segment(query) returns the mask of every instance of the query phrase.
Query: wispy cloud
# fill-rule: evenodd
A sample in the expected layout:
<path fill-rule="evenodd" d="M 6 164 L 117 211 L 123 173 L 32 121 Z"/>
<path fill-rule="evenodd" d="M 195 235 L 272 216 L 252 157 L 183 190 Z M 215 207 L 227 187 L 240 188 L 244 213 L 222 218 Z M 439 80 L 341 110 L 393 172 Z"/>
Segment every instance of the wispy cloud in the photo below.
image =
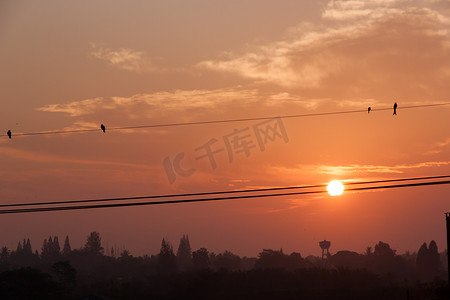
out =
<path fill-rule="evenodd" d="M 70 126 L 64 127 L 64 130 L 70 131 L 73 130 L 78 130 L 99 128 L 99 123 L 80 121 L 76 121 Z"/>
<path fill-rule="evenodd" d="M 154 170 L 154 167 L 145 165 L 128 163 L 117 162 L 113 161 L 91 160 L 86 160 L 74 159 L 62 156 L 43 154 L 30 151 L 23 150 L 9 147 L 0 147 L 0 154 L 15 159 L 30 161 L 41 163 L 65 163 L 81 165 L 111 166 L 128 168 Z"/>
<path fill-rule="evenodd" d="M 304 208 L 311 206 L 313 201 L 319 197 L 316 195 L 305 195 L 301 198 L 288 198 L 278 202 L 276 207 L 269 207 L 265 206 L 263 207 L 259 207 L 245 208 L 245 212 L 249 214 L 269 214 L 280 213 L 291 210 L 295 209 Z"/>
<path fill-rule="evenodd" d="M 440 167 L 450 165 L 450 161 L 441 161 L 439 162 L 425 162 L 414 164 L 407 164 L 390 166 L 384 165 L 360 165 L 356 164 L 345 166 L 320 165 L 312 167 L 317 173 L 338 175 L 355 174 L 359 174 L 364 173 L 368 174 L 375 173 L 381 174 L 396 173 L 400 174 L 412 169 L 419 169 L 423 168 Z"/>
<path fill-rule="evenodd" d="M 269 106 L 279 106 L 287 104 L 293 104 L 298 105 L 305 108 L 314 110 L 318 108 L 322 104 L 331 100 L 327 98 L 309 98 L 303 97 L 286 92 L 282 92 L 274 94 L 268 96 L 265 101 L 265 104 Z"/>
<path fill-rule="evenodd" d="M 450 138 L 446 138 L 445 140 L 438 142 L 433 145 L 432 146 L 431 150 L 425 153 L 428 155 L 431 154 L 437 154 L 442 152 L 446 146 L 450 145 Z"/>
<path fill-rule="evenodd" d="M 38 111 L 66 113 L 73 117 L 85 115 L 93 114 L 102 110 L 119 110 L 125 113 L 136 113 L 140 110 L 142 112 L 142 105 L 146 106 L 145 114 L 156 109 L 165 110 L 180 110 L 188 108 L 210 108 L 232 102 L 243 102 L 250 103 L 258 99 L 256 90 L 246 90 L 229 88 L 231 89 L 203 90 L 177 90 L 173 92 L 160 92 L 148 94 L 138 94 L 127 97 L 103 97 L 88 99 L 62 104 L 53 104 L 37 108 Z M 139 106 L 137 110 L 135 106 Z"/>
<path fill-rule="evenodd" d="M 53 104 L 41 107 L 35 109 L 39 111 L 50 112 L 57 112 L 66 113 L 72 116 L 78 116 L 92 113 L 98 110 L 99 106 L 105 107 L 104 102 L 104 98 L 95 98 L 77 101 L 72 102 L 65 104 Z"/>
<path fill-rule="evenodd" d="M 162 71 L 163 69 L 156 68 L 151 61 L 144 52 L 131 49 L 127 48 L 122 48 L 115 50 L 93 43 L 91 43 L 93 50 L 90 54 L 91 56 L 96 58 L 107 62 L 111 65 L 119 68 L 124 70 L 138 72 L 147 72 Z"/>
<path fill-rule="evenodd" d="M 315 164 L 304 164 L 292 167 L 284 166 L 272 166 L 266 171 L 270 174 L 275 174 L 282 178 L 298 178 L 307 173 L 310 178 L 316 178 L 319 182 L 324 175 L 329 179 L 329 175 L 336 176 L 344 176 L 351 181 L 356 180 L 363 180 L 374 179 L 387 176 L 389 177 L 396 174 L 402 174 L 420 171 L 424 174 L 424 172 L 431 171 L 438 171 L 450 167 L 450 161 L 430 161 L 413 164 L 385 165 L 359 164 L 337 165 Z"/>
<path fill-rule="evenodd" d="M 321 52 L 315 52 L 303 53 L 303 56 L 296 62 L 293 51 L 301 49 L 297 49 L 298 43 L 290 43 L 280 42 L 256 49 L 256 51 L 248 53 L 242 55 L 229 53 L 224 55 L 224 59 L 214 60 L 207 60 L 199 63 L 199 67 L 224 72 L 230 72 L 235 73 L 247 78 L 275 83 L 284 86 L 288 86 L 297 85 L 303 87 L 317 87 L 321 80 L 328 75 L 328 73 L 339 69 L 339 62 L 336 61 L 333 63 L 329 53 Z"/>
<path fill-rule="evenodd" d="M 199 63 L 200 67 L 221 72 L 233 73 L 243 77 L 259 81 L 274 83 L 281 86 L 308 89 L 322 88 L 327 83 L 336 84 L 342 81 L 342 77 L 354 82 L 352 88 L 353 95 L 360 82 L 367 82 L 367 87 L 373 87 L 373 81 L 387 80 L 378 73 L 387 71 L 379 68 L 380 63 L 391 59 L 393 55 L 402 55 L 406 52 L 416 60 L 422 62 L 418 66 L 422 67 L 429 58 L 423 56 L 423 50 L 414 50 L 408 43 L 427 37 L 426 43 L 434 42 L 433 48 L 438 49 L 443 47 L 448 36 L 449 18 L 441 12 L 420 6 L 414 6 L 415 1 L 399 0 L 340 1 L 334 0 L 325 5 L 322 15 L 324 24 L 312 24 L 304 23 L 290 30 L 285 39 L 264 45 L 255 45 L 243 53 L 223 53 L 221 58 L 206 60 Z M 357 57 L 363 57 L 360 64 Z M 434 69 L 435 74 L 441 71 Z M 349 71 L 353 77 L 349 79 Z M 398 40 L 408 41 L 403 43 Z M 361 75 L 365 80 L 361 80 Z"/>
<path fill-rule="evenodd" d="M 85 116 L 94 114 L 104 111 L 119 111 L 123 114 L 133 117 L 137 117 L 141 115 L 149 116 L 158 115 L 162 112 L 204 109 L 217 109 L 221 110 L 230 109 L 235 109 L 236 105 L 242 108 L 243 104 L 246 106 L 257 106 L 282 107 L 288 104 L 308 109 L 315 109 L 320 104 L 329 99 L 310 99 L 289 94 L 290 93 L 267 93 L 259 91 L 256 89 L 248 89 L 237 87 L 235 88 L 229 88 L 210 90 L 201 89 L 199 90 L 178 90 L 171 92 L 160 92 L 144 94 L 138 94 L 127 97 L 100 97 L 76 101 L 60 104 L 52 104 L 37 108 L 38 111 L 49 112 L 65 113 L 73 117 Z"/>
<path fill-rule="evenodd" d="M 335 20 L 349 20 L 365 18 L 370 18 L 370 19 L 383 17 L 389 14 L 399 13 L 401 9 L 395 7 L 406 0 L 373 0 L 357 1 L 353 0 L 349 1 L 337 0 L 332 0 L 327 5 L 322 14 L 322 17 Z"/>
<path fill-rule="evenodd" d="M 444 141 L 436 143 L 436 146 L 439 147 L 444 147 L 450 144 L 450 138 L 445 139 Z"/>

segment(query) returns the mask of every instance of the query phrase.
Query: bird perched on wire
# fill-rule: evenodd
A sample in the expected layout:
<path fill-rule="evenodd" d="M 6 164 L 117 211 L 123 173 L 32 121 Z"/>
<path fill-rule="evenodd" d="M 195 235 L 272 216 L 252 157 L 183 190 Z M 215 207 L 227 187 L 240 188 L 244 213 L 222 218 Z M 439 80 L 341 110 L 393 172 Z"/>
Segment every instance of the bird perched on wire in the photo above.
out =
<path fill-rule="evenodd" d="M 106 129 L 105 125 L 104 124 L 100 124 L 102 125 L 100 126 L 103 132 L 105 133 Z"/>
<path fill-rule="evenodd" d="M 10 140 L 12 136 L 12 133 L 10 129 L 9 131 L 8 129 L 7 134 L 9 138 Z"/>
<path fill-rule="evenodd" d="M 396 102 L 395 101 L 393 108 L 394 110 L 393 115 L 397 115 L 397 111 L 395 110 L 397 110 L 397 106 L 398 106 Z"/>
<path fill-rule="evenodd" d="M 368 108 L 368 113 L 370 113 L 371 109 L 370 105 Z"/>

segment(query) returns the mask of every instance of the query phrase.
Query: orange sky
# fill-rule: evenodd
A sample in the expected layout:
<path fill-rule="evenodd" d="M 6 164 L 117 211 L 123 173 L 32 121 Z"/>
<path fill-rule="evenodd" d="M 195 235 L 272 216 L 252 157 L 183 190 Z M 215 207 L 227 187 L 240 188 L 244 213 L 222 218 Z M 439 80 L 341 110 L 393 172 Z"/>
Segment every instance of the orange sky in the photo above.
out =
<path fill-rule="evenodd" d="M 333 179 L 373 180 L 450 174 L 450 106 L 402 109 L 407 106 L 450 102 L 450 1 L 440 0 L 301 1 L 219 0 L 96 1 L 92 3 L 53 0 L 42 2 L 9 0 L 0 2 L 0 130 L 16 133 L 91 128 L 106 124 L 107 132 L 0 138 L 0 203 L 34 202 L 208 191 L 326 183 Z M 188 233 L 194 250 L 203 247 L 215 252 L 229 250 L 240 255 L 255 256 L 264 248 L 282 248 L 287 252 L 320 255 L 319 240 L 332 240 L 331 252 L 346 249 L 360 252 L 382 240 L 401 253 L 407 250 L 416 251 L 422 243 L 435 239 L 441 252 L 445 247 L 444 212 L 449 211 L 449 185 L 395 190 L 347 193 L 339 197 L 320 195 L 160 206 L 10 215 L 0 216 L 0 244 L 15 249 L 18 241 L 29 236 L 34 249 L 40 249 L 44 238 L 56 234 L 61 239 L 69 235 L 75 248 L 81 246 L 90 231 L 99 231 L 106 246 L 126 247 L 135 255 L 158 253 L 162 237 L 168 238 L 176 248 L 182 234 Z M 392 117 L 392 111 L 281 119 L 286 135 L 267 142 L 263 152 L 253 129 L 262 121 L 118 131 L 108 131 L 111 127 L 316 113 L 391 107 L 395 101 L 399 104 L 398 115 Z M 179 153 L 185 153 L 181 167 L 196 170 L 188 176 L 177 176 L 171 184 L 162 163 L 167 157 L 172 162 Z M 252 147 L 230 158 L 225 141 L 236 130 L 240 130 Z M 199 148 L 209 142 L 216 151 L 214 169 Z"/>

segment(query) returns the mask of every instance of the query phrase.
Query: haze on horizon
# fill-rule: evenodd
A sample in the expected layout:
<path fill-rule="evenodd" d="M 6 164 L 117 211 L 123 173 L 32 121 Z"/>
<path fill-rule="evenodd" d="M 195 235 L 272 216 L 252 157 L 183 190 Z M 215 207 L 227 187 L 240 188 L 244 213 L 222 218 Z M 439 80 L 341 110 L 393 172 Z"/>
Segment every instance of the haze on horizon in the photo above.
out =
<path fill-rule="evenodd" d="M 178 0 L 132 1 L 97 1 L 90 3 L 51 0 L 40 2 L 6 0 L 0 3 L 0 131 L 0 199 L 1 204 L 134 196 L 322 184 L 335 180 L 376 180 L 450 174 L 450 106 L 405 109 L 401 107 L 450 102 L 450 2 L 445 0 L 297 1 Z M 266 248 L 319 255 L 318 242 L 325 239 L 332 241 L 332 248 L 361 252 L 383 240 L 399 253 L 417 250 L 424 241 L 435 240 L 441 252 L 445 247 L 445 212 L 449 210 L 450 186 L 436 186 L 361 192 L 344 192 L 343 196 L 331 197 L 327 194 L 205 203 L 27 214 L 3 215 L 0 219 L 1 244 L 13 249 L 22 238 L 30 238 L 34 247 L 49 235 L 63 237 L 69 234 L 73 248 L 81 247 L 88 232 L 99 231 L 110 247 L 119 242 L 136 255 L 158 253 L 163 236 L 175 245 L 182 234 L 189 234 L 193 249 L 204 247 L 213 252 L 229 250 L 242 256 L 254 256 Z M 372 112 L 283 119 L 270 123 L 279 133 L 270 140 L 262 135 L 268 124 L 260 121 L 108 131 L 109 127 L 117 127 L 360 110 L 371 106 Z M 99 132 L 14 137 L 14 133 L 97 128 Z M 397 115 L 376 108 L 391 108 L 394 102 L 398 103 Z M 241 148 L 233 148 L 235 135 L 239 137 Z M 183 173 L 173 168 L 177 156 Z M 206 154 L 207 149 L 214 151 L 213 162 Z M 12 139 L 7 139 L 6 130 L 12 130 Z M 100 124 L 106 124 L 105 134 L 100 129 Z"/>

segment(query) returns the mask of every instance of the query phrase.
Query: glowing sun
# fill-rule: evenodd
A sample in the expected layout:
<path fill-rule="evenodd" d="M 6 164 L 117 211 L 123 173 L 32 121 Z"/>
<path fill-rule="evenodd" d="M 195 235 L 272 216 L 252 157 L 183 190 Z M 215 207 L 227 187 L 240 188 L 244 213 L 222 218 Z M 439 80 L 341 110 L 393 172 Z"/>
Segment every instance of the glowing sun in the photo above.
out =
<path fill-rule="evenodd" d="M 332 196 L 337 196 L 342 194 L 344 190 L 344 186 L 340 181 L 336 180 L 332 181 L 328 184 L 327 189 L 328 193 Z"/>

